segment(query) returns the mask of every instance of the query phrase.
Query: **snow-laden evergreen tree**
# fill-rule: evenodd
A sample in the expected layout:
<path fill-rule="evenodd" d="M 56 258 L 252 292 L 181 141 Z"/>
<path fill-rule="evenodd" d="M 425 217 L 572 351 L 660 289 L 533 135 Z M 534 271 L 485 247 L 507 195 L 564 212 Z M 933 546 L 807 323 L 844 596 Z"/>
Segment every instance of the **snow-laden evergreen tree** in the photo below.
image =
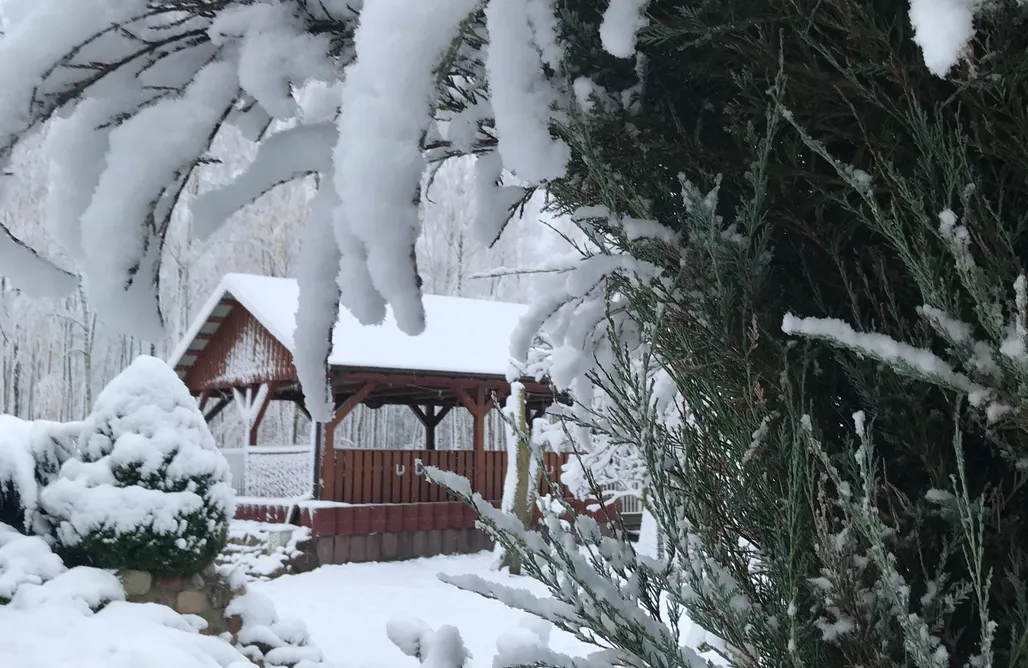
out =
<path fill-rule="evenodd" d="M 253 164 L 231 184 L 197 199 L 196 232 L 211 231 L 232 210 L 281 181 L 315 172 L 321 176 L 304 243 L 297 363 L 315 418 L 328 412 L 319 388 L 335 309 L 342 305 L 367 323 L 380 321 L 388 304 L 406 332 L 421 330 L 420 282 L 412 251 L 420 226 L 415 202 L 426 162 L 474 153 L 480 239 L 496 239 L 511 211 L 539 187 L 590 236 L 579 263 L 550 269 L 555 277 L 517 331 L 511 352 L 523 362 L 539 329 L 551 339 L 550 378 L 586 406 L 596 390 L 614 398 L 598 429 L 632 437 L 646 460 L 647 501 L 667 539 L 663 560 L 637 559 L 630 545 L 602 537 L 587 519 L 565 527 L 558 511 L 549 510 L 542 535 L 526 534 L 515 519 L 479 504 L 484 520 L 509 549 L 521 550 L 524 571 L 550 585 L 556 601 L 536 601 L 481 582 L 463 584 L 523 607 L 608 649 L 592 665 L 696 666 L 702 660 L 680 646 L 682 613 L 716 636 L 723 659 L 741 666 L 1018 666 L 1028 653 L 1023 425 L 1025 306 L 1026 117 L 1024 5 L 1018 2 L 787 0 L 692 3 L 668 0 L 442 0 L 433 3 L 369 0 L 356 9 L 341 1 L 82 0 L 73 5 L 41 1 L 12 24 L 0 43 L 0 155 L 59 115 L 64 159 L 55 166 L 55 187 L 66 193 L 58 229 L 89 278 L 88 290 L 102 316 L 152 333 L 161 326 L 153 285 L 170 214 L 183 184 L 224 122 L 255 130 L 262 143 Z M 9 239 L 0 249 L 29 285 L 69 288 L 69 272 L 25 262 L 28 250 Z M 508 658 L 506 665 L 572 665 L 544 648 Z M 648 358 L 673 381 L 674 392 L 657 391 L 637 362 Z M 681 420 L 657 419 L 669 401 L 680 402 Z M 293 91 L 306 84 L 320 93 L 299 101 Z"/>
<path fill-rule="evenodd" d="M 103 568 L 125 568 L 175 574 L 194 574 L 211 564 L 226 542 L 228 521 L 235 506 L 227 462 L 217 449 L 201 412 L 182 382 L 162 360 L 141 355 L 102 391 L 79 436 L 78 456 L 65 461 L 56 480 L 41 491 L 40 502 L 46 520 L 51 523 L 57 551 L 68 564 L 81 564 Z"/>

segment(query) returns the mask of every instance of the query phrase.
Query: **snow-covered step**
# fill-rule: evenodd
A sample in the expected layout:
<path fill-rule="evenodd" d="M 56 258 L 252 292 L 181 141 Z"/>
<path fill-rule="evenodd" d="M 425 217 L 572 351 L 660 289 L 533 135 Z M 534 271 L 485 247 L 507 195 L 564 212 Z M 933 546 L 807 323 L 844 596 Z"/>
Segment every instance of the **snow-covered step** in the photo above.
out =
<path fill-rule="evenodd" d="M 228 542 L 216 562 L 220 571 L 229 572 L 241 569 L 251 579 L 271 579 L 297 570 L 298 562 L 306 557 L 301 544 L 311 538 L 309 528 L 290 525 L 259 522 L 250 520 L 235 520 L 230 523 Z"/>

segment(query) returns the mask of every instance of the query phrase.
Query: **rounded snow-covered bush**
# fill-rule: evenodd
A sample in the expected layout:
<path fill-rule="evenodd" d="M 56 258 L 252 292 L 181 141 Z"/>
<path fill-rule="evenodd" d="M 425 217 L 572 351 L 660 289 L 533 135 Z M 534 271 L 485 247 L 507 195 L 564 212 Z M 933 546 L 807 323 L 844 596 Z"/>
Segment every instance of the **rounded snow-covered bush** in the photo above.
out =
<path fill-rule="evenodd" d="M 162 573 L 188 574 L 198 572 L 211 563 L 225 544 L 228 522 L 234 504 L 227 463 L 217 448 L 200 410 L 182 382 L 164 362 L 152 357 L 140 356 L 102 391 L 79 437 L 80 460 L 72 459 L 62 465 L 58 479 L 43 490 L 40 503 L 54 525 L 55 548 L 68 563 L 108 568 L 129 568 Z"/>

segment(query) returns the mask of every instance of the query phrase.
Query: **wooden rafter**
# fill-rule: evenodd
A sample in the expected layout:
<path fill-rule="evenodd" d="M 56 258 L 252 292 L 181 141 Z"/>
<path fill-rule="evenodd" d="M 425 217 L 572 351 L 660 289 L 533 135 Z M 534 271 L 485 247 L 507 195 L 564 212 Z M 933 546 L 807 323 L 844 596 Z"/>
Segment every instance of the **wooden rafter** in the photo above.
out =
<path fill-rule="evenodd" d="M 431 389 L 451 389 L 459 386 L 470 392 L 481 387 L 491 391 L 504 392 L 508 390 L 510 384 L 503 378 L 476 378 L 449 376 L 444 374 L 428 374 L 424 375 L 401 372 L 393 373 L 362 371 L 355 371 L 335 376 L 340 381 L 358 383 L 374 381 L 383 387 Z M 549 385 L 531 380 L 524 380 L 523 384 L 528 394 L 552 395 L 552 390 Z"/>
<path fill-rule="evenodd" d="M 212 408 L 204 413 L 205 421 L 209 423 L 229 405 L 232 401 L 231 397 L 223 396 L 219 396 L 218 400 Z"/>
<path fill-rule="evenodd" d="M 342 403 L 337 405 L 335 416 L 329 424 L 336 427 L 348 415 L 373 392 L 377 384 L 374 382 L 368 382 L 352 395 L 346 398 Z"/>
<path fill-rule="evenodd" d="M 306 417 L 308 421 L 312 421 L 311 415 L 307 409 L 302 394 L 297 396 L 283 397 L 275 397 L 291 401 L 295 404 L 296 408 Z"/>
<path fill-rule="evenodd" d="M 452 408 L 452 406 L 443 406 L 439 412 L 436 413 L 435 406 L 431 405 L 426 406 L 425 409 L 416 404 L 410 404 L 409 406 L 419 420 L 423 425 L 435 427 L 442 421 Z"/>
<path fill-rule="evenodd" d="M 409 404 L 411 409 L 425 428 L 425 450 L 435 450 L 436 442 L 436 428 L 453 407 L 452 405 L 443 406 L 439 412 L 436 412 L 436 406 L 429 404 L 423 409 L 416 404 Z"/>
<path fill-rule="evenodd" d="M 250 427 L 248 444 L 256 447 L 259 429 L 278 384 L 275 380 L 267 383 L 267 390 L 260 407 Z"/>

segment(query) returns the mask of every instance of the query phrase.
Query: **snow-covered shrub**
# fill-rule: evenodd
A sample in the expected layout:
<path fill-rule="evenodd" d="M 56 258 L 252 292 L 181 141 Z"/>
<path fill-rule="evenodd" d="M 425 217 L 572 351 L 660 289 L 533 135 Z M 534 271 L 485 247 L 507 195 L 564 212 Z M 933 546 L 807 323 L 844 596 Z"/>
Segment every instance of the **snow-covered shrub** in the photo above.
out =
<path fill-rule="evenodd" d="M 306 626 L 300 620 L 280 618 L 271 600 L 255 591 L 248 591 L 232 601 L 226 610 L 226 615 L 239 616 L 243 622 L 236 639 L 237 648 L 252 661 L 259 662 L 266 668 L 294 667 L 299 668 L 324 668 L 321 649 L 311 644 Z"/>
<path fill-rule="evenodd" d="M 27 423 L 11 416 L 3 415 L 0 419 L 0 523 L 4 523 L 24 530 L 28 513 L 27 505 L 32 502 L 31 495 L 35 488 L 35 466 L 32 456 L 24 444 L 27 439 Z"/>
<path fill-rule="evenodd" d="M 387 624 L 387 634 L 390 640 L 406 655 L 417 659 L 424 668 L 463 668 L 472 657 L 466 647 L 458 629 L 450 625 L 444 625 L 433 631 L 426 623 L 419 619 L 391 619 Z"/>
<path fill-rule="evenodd" d="M 46 542 L 40 537 L 23 535 L 10 525 L 0 522 L 0 605 L 9 602 L 21 586 L 26 583 L 37 584 L 52 579 L 65 570 L 64 566 L 60 559 L 52 553 Z"/>
<path fill-rule="evenodd" d="M 136 668 L 143 665 L 154 668 L 251 668 L 255 665 L 223 638 L 200 635 L 201 618 L 181 615 L 167 606 L 126 602 L 124 590 L 117 576 L 107 571 L 84 566 L 67 568 L 41 537 L 23 535 L 6 525 L 0 523 L 0 666 L 106 668 Z"/>
<path fill-rule="evenodd" d="M 56 478 L 62 463 L 68 459 L 74 447 L 74 437 L 81 425 L 77 423 L 64 424 L 42 421 L 30 422 L 8 415 L 0 415 L 0 522 L 26 533 L 39 528 L 38 501 L 40 489 Z"/>
<path fill-rule="evenodd" d="M 125 594 L 118 578 L 108 571 L 82 566 L 69 569 L 41 537 L 23 535 L 8 525 L 0 523 L 0 605 L 9 605 L 16 610 L 27 610 L 40 608 L 54 602 L 72 606 L 85 613 L 96 612 L 111 602 L 125 600 Z"/>
<path fill-rule="evenodd" d="M 43 491 L 40 502 L 54 525 L 54 536 L 59 553 L 70 563 L 110 568 L 128 568 L 167 573 L 195 573 L 211 563 L 224 545 L 233 502 L 227 463 L 217 448 L 197 404 L 176 375 L 164 362 L 152 357 L 140 356 L 105 388 L 86 422 L 79 441 L 81 458 L 65 461 L 58 479 Z"/>

